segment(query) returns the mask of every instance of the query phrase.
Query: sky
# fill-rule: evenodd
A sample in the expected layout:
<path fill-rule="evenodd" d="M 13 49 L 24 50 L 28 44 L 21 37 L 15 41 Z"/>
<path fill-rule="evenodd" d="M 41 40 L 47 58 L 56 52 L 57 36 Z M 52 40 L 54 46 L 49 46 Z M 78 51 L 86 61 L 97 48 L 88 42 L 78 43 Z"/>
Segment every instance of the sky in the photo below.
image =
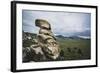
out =
<path fill-rule="evenodd" d="M 22 13 L 22 24 L 23 28 L 22 30 L 26 32 L 37 33 L 38 33 L 39 29 L 39 28 L 35 26 L 35 20 L 38 19 L 43 19 L 48 21 L 51 25 L 52 30 L 55 35 L 71 36 L 90 36 L 91 28 L 91 14 L 89 13 L 80 13 L 76 12 L 78 13 L 74 12 L 61 12 L 57 11 L 59 12 L 49 11 L 41 11 L 27 10 L 23 10 Z"/>

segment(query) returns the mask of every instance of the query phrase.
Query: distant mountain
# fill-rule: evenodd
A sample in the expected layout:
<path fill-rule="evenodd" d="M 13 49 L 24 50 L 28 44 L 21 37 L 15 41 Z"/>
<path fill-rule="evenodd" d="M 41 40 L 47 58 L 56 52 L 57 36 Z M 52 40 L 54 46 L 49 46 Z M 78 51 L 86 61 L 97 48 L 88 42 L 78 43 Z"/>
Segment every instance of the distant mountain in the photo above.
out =
<path fill-rule="evenodd" d="M 86 39 L 90 39 L 92 37 L 86 36 L 78 36 L 81 38 Z"/>
<path fill-rule="evenodd" d="M 74 36 L 68 36 L 60 35 L 56 35 L 56 38 L 61 39 L 90 39 L 90 37 L 88 36 L 78 36 L 80 35 Z M 28 32 L 23 32 L 23 40 L 32 39 L 37 38 L 37 34 Z"/>
<path fill-rule="evenodd" d="M 56 38 L 65 39 L 90 39 L 90 37 L 84 36 L 67 36 L 69 37 L 61 35 L 56 35 Z"/>
<path fill-rule="evenodd" d="M 56 35 L 57 38 L 63 38 L 61 39 L 68 38 L 63 36 L 64 35 Z"/>

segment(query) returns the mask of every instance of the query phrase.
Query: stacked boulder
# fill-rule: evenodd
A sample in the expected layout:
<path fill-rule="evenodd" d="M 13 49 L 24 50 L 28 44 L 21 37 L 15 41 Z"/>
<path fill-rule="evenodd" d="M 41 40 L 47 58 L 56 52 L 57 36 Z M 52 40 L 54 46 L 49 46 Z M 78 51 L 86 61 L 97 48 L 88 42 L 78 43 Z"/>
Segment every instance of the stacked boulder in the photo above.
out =
<path fill-rule="evenodd" d="M 54 37 L 52 30 L 51 32 L 51 27 L 49 22 L 45 20 L 41 19 L 37 19 L 35 22 L 36 26 L 40 28 L 39 31 L 38 35 L 37 33 L 37 38 L 39 46 L 41 47 L 43 52 L 47 59 L 48 58 L 52 60 L 55 60 L 59 57 L 60 53 L 60 51 L 58 43 L 56 40 L 55 35 Z"/>
<path fill-rule="evenodd" d="M 58 43 L 56 40 L 56 39 L 51 30 L 51 27 L 49 23 L 45 20 L 41 19 L 37 19 L 35 22 L 36 26 L 40 28 L 39 31 L 39 32 L 36 36 L 36 38 L 30 38 L 32 39 L 28 38 L 29 36 L 30 35 L 26 35 L 23 31 L 23 42 L 24 40 L 23 45 L 23 62 L 29 62 L 33 61 L 37 62 L 40 61 L 38 62 L 43 61 L 47 61 L 58 60 L 58 59 L 60 55 L 60 51 Z M 24 43 L 25 41 L 25 45 Z M 32 44 L 29 44 L 30 43 Z"/>

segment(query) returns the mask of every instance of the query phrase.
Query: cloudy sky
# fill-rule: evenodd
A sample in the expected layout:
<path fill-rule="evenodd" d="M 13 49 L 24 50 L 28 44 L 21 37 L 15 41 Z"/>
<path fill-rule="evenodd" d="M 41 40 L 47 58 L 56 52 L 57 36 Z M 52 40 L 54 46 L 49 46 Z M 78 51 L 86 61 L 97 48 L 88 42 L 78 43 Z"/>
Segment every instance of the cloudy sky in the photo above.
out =
<path fill-rule="evenodd" d="M 53 33 L 56 35 L 72 36 L 78 36 L 76 35 L 81 36 L 90 36 L 91 26 L 90 27 L 91 21 L 91 14 L 89 13 L 83 13 L 67 12 L 59 12 L 45 11 L 41 11 L 27 10 L 23 10 L 22 13 L 22 17 L 23 31 L 28 32 L 34 33 L 38 33 L 39 28 L 35 26 L 35 20 L 38 19 L 44 19 L 48 21 L 51 25 Z"/>

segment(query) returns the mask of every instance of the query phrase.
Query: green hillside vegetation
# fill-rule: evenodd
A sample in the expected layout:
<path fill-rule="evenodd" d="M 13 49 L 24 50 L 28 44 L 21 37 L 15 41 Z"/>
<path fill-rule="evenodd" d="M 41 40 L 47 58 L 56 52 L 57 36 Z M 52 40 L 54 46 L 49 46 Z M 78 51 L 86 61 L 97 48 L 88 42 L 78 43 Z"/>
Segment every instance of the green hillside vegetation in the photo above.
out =
<path fill-rule="evenodd" d="M 61 38 L 57 39 L 60 45 L 61 50 L 64 52 L 64 59 L 67 60 L 79 60 L 86 59 L 90 59 L 90 50 L 91 52 L 90 45 L 90 39 L 59 39 Z"/>
<path fill-rule="evenodd" d="M 91 57 L 91 46 L 90 48 L 91 44 L 91 40 L 89 39 L 80 39 L 82 38 L 77 39 L 65 38 L 62 37 L 60 38 L 61 37 L 57 38 L 57 40 L 60 46 L 61 52 L 61 56 L 62 58 L 58 60 L 81 60 L 90 59 Z M 34 39 L 36 39 L 36 34 L 28 33 L 24 32 L 23 37 L 23 47 L 26 48 L 24 47 L 29 47 L 30 45 L 35 44 Z M 32 38 L 28 39 L 25 37 L 27 37 L 29 36 Z"/>

